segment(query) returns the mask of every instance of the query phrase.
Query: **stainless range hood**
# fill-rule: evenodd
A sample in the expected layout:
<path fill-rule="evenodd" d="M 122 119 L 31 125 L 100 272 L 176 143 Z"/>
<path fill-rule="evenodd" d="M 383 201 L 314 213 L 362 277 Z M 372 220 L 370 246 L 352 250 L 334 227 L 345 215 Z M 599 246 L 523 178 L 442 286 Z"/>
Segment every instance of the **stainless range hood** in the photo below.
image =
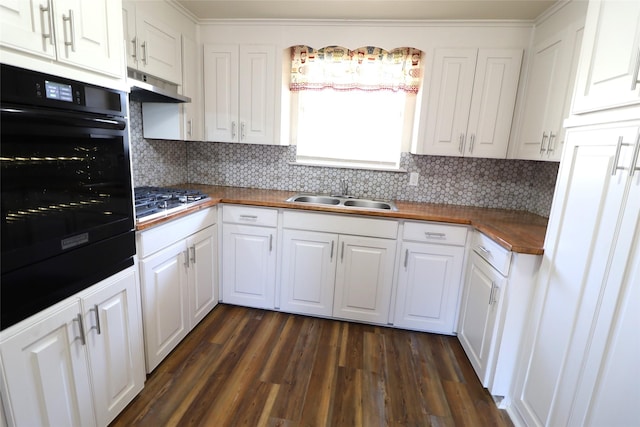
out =
<path fill-rule="evenodd" d="M 130 87 L 130 100 L 141 102 L 166 103 L 185 103 L 192 102 L 190 98 L 177 93 L 178 86 L 174 84 L 140 72 L 132 69 L 128 69 L 128 83 Z"/>

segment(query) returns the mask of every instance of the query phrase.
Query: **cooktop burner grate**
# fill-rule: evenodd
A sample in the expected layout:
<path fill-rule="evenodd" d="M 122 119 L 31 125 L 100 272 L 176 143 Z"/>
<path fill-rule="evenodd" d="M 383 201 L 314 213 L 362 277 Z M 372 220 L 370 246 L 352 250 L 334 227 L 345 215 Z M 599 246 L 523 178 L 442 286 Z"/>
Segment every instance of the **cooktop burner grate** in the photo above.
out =
<path fill-rule="evenodd" d="M 209 198 L 208 195 L 197 190 L 160 187 L 145 186 L 134 188 L 134 194 L 135 210 L 137 219 L 143 219 L 147 220 L 153 218 L 172 212 L 186 208 L 195 203 Z"/>

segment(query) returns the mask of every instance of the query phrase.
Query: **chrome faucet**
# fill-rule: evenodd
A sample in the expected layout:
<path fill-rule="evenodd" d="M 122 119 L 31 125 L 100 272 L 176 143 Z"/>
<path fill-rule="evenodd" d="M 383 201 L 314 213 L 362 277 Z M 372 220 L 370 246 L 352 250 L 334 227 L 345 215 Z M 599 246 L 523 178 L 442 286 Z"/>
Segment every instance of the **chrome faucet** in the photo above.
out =
<path fill-rule="evenodd" d="M 343 196 L 347 196 L 348 194 L 348 181 L 345 179 L 341 179 L 341 195 Z"/>
<path fill-rule="evenodd" d="M 340 190 L 338 194 L 331 194 L 331 196 L 336 197 L 352 198 L 353 196 L 348 195 L 349 188 L 347 179 L 340 179 Z"/>

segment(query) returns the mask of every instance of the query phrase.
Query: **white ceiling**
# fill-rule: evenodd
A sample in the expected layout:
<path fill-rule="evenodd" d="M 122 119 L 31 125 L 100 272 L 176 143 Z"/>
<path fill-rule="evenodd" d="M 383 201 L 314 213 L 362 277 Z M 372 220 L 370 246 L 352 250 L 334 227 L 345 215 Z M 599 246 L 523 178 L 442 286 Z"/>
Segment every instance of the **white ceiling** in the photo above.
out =
<path fill-rule="evenodd" d="M 534 19 L 557 1 L 555 0 L 370 0 L 366 1 L 350 0 L 176 0 L 198 18 L 203 20 L 210 19 L 388 19 L 392 20 L 455 19 Z"/>

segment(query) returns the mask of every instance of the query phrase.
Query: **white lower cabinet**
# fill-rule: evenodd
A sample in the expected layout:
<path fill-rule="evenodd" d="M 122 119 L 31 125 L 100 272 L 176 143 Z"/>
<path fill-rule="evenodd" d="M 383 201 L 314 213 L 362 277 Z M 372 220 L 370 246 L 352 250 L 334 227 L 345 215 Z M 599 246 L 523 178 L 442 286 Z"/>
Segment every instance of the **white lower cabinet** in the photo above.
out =
<path fill-rule="evenodd" d="M 340 236 L 339 242 L 340 248 L 340 255 L 336 274 L 333 316 L 339 318 L 383 324 L 388 323 L 396 245 L 396 241 L 388 239 L 357 236 Z"/>
<path fill-rule="evenodd" d="M 275 308 L 276 247 L 277 233 L 277 210 L 241 206 L 225 205 L 223 209 L 222 264 L 222 302 L 257 308 L 271 309 Z"/>
<path fill-rule="evenodd" d="M 218 302 L 216 271 L 217 259 L 217 231 L 215 226 L 216 212 L 215 208 L 210 208 L 138 233 L 138 238 L 144 319 L 147 372 L 151 372 L 169 353 Z"/>
<path fill-rule="evenodd" d="M 135 267 L 131 267 L 44 311 L 4 331 L 1 340 L 3 402 L 9 425 L 24 426 L 52 425 L 85 426 L 106 426 L 142 389 L 145 380 L 140 309 Z"/>
<path fill-rule="evenodd" d="M 401 263 L 398 269 L 398 280 L 394 319 L 394 326 L 412 329 L 452 335 L 455 331 L 455 323 L 464 258 L 467 227 L 462 226 L 428 223 L 407 222 L 404 226 L 403 241 L 401 248 Z"/>
<path fill-rule="evenodd" d="M 387 324 L 393 279 L 398 221 L 340 215 L 288 211 L 283 213 L 283 240 L 280 297 L 280 307 L 283 311 L 383 324 Z"/>
<path fill-rule="evenodd" d="M 282 268 L 280 309 L 285 311 L 323 316 L 331 316 L 333 312 L 334 286 L 336 266 L 336 253 L 338 241 L 338 234 L 296 230 L 283 230 Z"/>
<path fill-rule="evenodd" d="M 505 278 L 502 276 L 477 254 L 473 253 L 470 260 L 464 300 L 461 309 L 462 313 L 458 337 L 474 369 L 484 386 L 488 386 L 490 375 L 493 371 L 489 361 L 495 348 L 492 344 L 497 330 L 495 323 L 500 301 L 500 291 L 504 288 Z"/>
<path fill-rule="evenodd" d="M 526 315 L 533 293 L 533 285 L 541 260 L 541 256 L 509 252 L 481 232 L 474 231 L 471 247 L 472 251 L 468 263 L 460 312 L 460 319 L 458 329 L 458 338 L 476 373 L 481 382 L 493 395 L 504 397 L 507 404 Z"/>

